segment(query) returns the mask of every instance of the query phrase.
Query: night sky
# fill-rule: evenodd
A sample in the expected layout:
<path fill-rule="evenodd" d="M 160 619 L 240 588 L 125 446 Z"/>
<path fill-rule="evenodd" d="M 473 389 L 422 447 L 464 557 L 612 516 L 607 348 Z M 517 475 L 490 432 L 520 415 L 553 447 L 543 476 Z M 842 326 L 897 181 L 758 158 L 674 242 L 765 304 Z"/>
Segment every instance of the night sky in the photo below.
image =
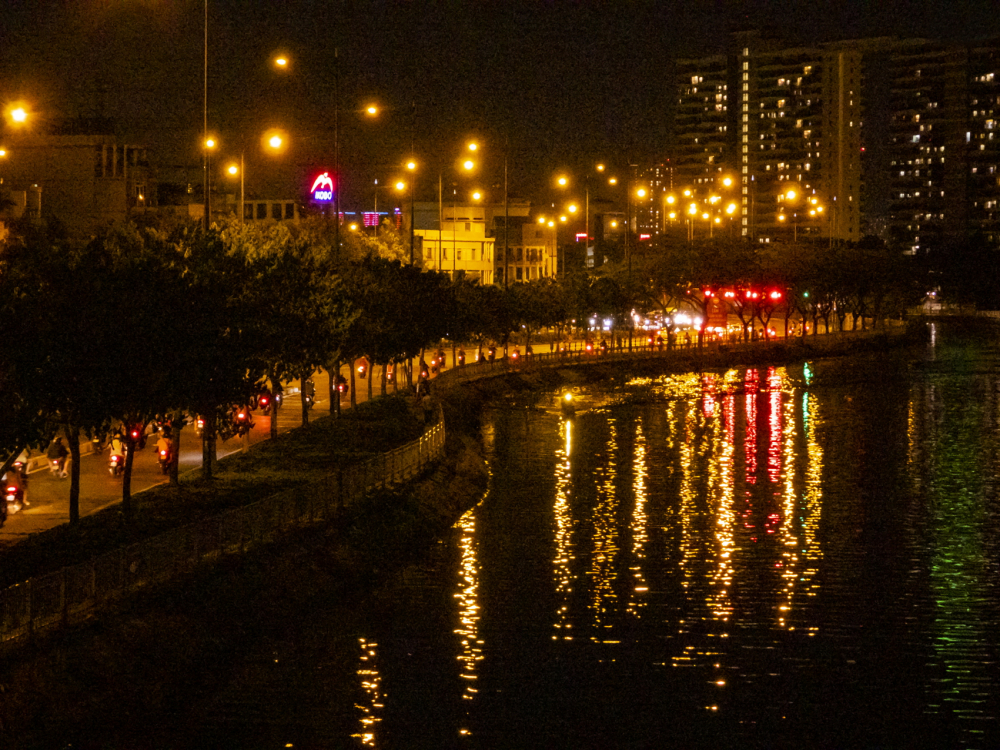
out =
<path fill-rule="evenodd" d="M 474 134 L 483 140 L 485 163 L 477 182 L 487 189 L 501 180 L 505 139 L 509 143 L 510 191 L 530 198 L 558 168 L 582 169 L 597 159 L 617 164 L 640 163 L 663 156 L 668 129 L 670 60 L 677 56 L 703 56 L 723 50 L 727 31 L 753 27 L 802 43 L 875 35 L 924 36 L 963 41 L 1000 37 L 1000 14 L 995 0 L 904 2 L 889 0 L 822 2 L 523 2 L 321 2 L 317 0 L 209 0 L 209 128 L 222 138 L 224 156 L 246 153 L 249 190 L 264 180 L 288 180 L 316 166 L 333 166 L 334 49 L 340 50 L 341 161 L 345 175 L 344 201 L 365 199 L 375 176 L 383 182 L 395 175 L 412 139 L 423 167 L 421 197 L 432 197 L 440 171 L 447 179 L 465 137 Z M 157 164 L 198 167 L 203 100 L 202 89 L 204 0 L 3 0 L 0 15 L 0 99 L 28 99 L 42 118 L 103 115 L 114 118 L 123 137 L 151 146 Z M 273 125 L 290 131 L 293 146 L 279 161 L 259 156 L 258 135 Z M 377 122 L 366 121 L 354 111 L 372 99 L 390 107 Z M 275 74 L 267 60 L 281 49 L 295 62 L 290 74 Z"/>

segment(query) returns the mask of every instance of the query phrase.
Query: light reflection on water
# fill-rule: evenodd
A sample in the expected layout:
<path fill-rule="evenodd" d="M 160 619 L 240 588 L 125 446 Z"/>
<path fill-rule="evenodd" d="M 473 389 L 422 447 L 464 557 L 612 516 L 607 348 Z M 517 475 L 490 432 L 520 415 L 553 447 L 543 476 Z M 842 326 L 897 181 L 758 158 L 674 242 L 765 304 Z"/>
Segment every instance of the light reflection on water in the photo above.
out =
<path fill-rule="evenodd" d="M 573 747 L 999 747 L 1000 507 L 995 484 L 1000 461 L 1000 351 L 995 345 L 955 340 L 939 328 L 931 353 L 912 364 L 900 355 L 650 378 L 580 390 L 576 417 L 562 416 L 555 394 L 493 408 L 485 415 L 483 432 L 492 478 L 490 493 L 449 534 L 345 629 L 338 604 L 301 628 L 320 635 L 285 662 L 337 669 L 334 644 L 361 640 L 361 656 L 343 669 L 356 697 L 349 702 L 354 746 L 422 748 Z M 308 741 L 345 708 L 334 700 L 327 715 L 299 731 L 296 747 L 337 746 Z M 297 668 L 297 697 L 322 682 Z"/>

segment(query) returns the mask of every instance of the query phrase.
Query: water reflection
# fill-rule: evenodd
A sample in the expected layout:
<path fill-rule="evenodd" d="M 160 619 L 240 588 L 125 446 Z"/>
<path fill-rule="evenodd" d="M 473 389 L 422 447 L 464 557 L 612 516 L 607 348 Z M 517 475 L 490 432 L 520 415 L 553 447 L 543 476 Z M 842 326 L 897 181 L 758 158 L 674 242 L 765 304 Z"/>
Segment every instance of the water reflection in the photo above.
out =
<path fill-rule="evenodd" d="M 460 677 L 464 681 L 463 699 L 472 700 L 478 692 L 476 685 L 478 664 L 483 658 L 483 641 L 479 638 L 478 629 L 480 610 L 478 599 L 479 577 L 479 564 L 477 559 L 476 512 L 473 508 L 463 515 L 457 526 L 462 532 L 459 542 L 461 553 L 459 589 L 455 596 L 459 606 L 459 627 L 454 631 L 460 638 L 460 649 L 458 660 L 461 666 Z"/>
<path fill-rule="evenodd" d="M 554 626 L 557 631 L 552 640 L 561 639 L 572 640 L 569 612 L 573 576 L 571 565 L 572 559 L 572 516 L 570 510 L 569 497 L 571 482 L 571 463 L 573 420 L 561 419 L 559 425 L 561 439 L 560 448 L 556 451 L 554 521 L 554 541 L 555 557 L 553 563 L 557 610 Z"/>
<path fill-rule="evenodd" d="M 361 713 L 360 719 L 361 731 L 352 736 L 360 740 L 361 744 L 368 747 L 376 747 L 376 735 L 375 730 L 381 719 L 381 713 L 383 708 L 381 688 L 381 680 L 376 661 L 378 644 L 360 637 L 359 641 L 360 649 L 359 666 L 356 672 L 360 679 L 360 684 L 366 702 L 354 705 Z"/>

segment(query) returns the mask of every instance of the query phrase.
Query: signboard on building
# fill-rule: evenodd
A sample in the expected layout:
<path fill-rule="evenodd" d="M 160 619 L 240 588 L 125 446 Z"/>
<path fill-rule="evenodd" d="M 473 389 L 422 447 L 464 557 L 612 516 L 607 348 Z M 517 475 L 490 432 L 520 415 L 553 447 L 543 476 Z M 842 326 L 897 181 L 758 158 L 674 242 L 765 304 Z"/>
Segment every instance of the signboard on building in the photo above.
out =
<path fill-rule="evenodd" d="M 312 202 L 327 203 L 334 201 L 334 182 L 329 172 L 324 172 L 315 178 L 310 191 Z"/>

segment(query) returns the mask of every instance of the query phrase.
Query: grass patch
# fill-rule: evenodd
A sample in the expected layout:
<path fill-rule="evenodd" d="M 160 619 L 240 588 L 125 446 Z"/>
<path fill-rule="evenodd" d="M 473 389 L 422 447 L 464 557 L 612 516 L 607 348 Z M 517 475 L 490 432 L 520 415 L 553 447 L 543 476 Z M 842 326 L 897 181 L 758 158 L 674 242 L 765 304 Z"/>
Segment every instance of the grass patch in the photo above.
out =
<path fill-rule="evenodd" d="M 351 465 L 419 438 L 424 428 L 424 414 L 402 393 L 366 402 L 342 413 L 340 418 L 322 417 L 309 424 L 219 461 L 212 481 L 203 481 L 199 471 L 185 473 L 178 488 L 161 485 L 133 496 L 134 513 L 125 519 L 118 505 L 84 517 L 76 525 L 67 524 L 33 536 L 0 552 L 0 588 L 91 559 L 120 547 L 273 495 L 277 492 L 324 480 L 334 469 Z"/>

